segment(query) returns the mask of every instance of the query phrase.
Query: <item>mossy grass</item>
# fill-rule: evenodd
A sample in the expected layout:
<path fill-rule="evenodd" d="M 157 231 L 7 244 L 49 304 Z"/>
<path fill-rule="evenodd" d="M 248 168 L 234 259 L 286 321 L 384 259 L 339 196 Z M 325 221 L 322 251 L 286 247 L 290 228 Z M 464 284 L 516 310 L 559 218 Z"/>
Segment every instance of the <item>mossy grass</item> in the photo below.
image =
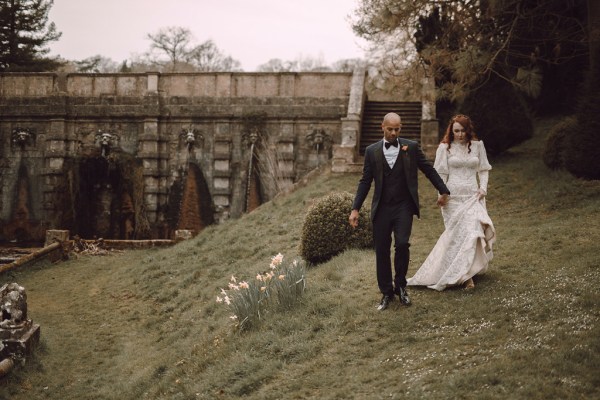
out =
<path fill-rule="evenodd" d="M 546 398 L 600 398 L 600 310 L 598 253 L 600 240 L 600 182 L 575 179 L 566 171 L 552 171 L 541 162 L 545 137 L 554 121 L 537 122 L 535 137 L 490 160 L 492 164 L 487 205 L 498 234 L 495 257 L 487 274 L 476 278 L 474 290 L 453 289 L 442 292 L 411 288 L 413 307 L 402 307 L 396 302 L 383 313 L 375 310 L 378 299 L 373 250 L 351 249 L 307 271 L 307 288 L 298 306 L 274 312 L 256 329 L 239 332 L 229 318 L 229 311 L 215 301 L 221 287 L 226 287 L 232 274 L 245 281 L 268 269 L 268 259 L 280 251 L 288 261 L 298 257 L 302 223 L 310 204 L 332 191 L 355 191 L 359 174 L 337 175 L 325 172 L 291 194 L 280 196 L 239 219 L 205 229 L 197 237 L 167 249 L 140 250 L 100 257 L 82 257 L 58 264 L 40 263 L 1 276 L 3 282 L 16 281 L 28 290 L 29 316 L 42 327 L 42 345 L 26 363 L 1 379 L 0 398 L 20 399 L 269 399 L 292 398 L 346 399 L 455 398 L 515 399 Z M 422 218 L 413 224 L 410 277 L 426 257 L 443 229 L 433 187 L 421 176 Z"/>

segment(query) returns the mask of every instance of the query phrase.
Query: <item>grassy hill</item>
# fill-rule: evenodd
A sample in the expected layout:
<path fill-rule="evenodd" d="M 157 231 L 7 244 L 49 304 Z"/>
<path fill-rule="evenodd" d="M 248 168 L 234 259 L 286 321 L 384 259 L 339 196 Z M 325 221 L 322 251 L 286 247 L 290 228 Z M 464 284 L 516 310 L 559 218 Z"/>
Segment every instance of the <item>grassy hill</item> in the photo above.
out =
<path fill-rule="evenodd" d="M 476 280 L 475 291 L 457 289 L 438 292 L 426 289 L 410 289 L 414 305 L 408 309 L 395 304 L 383 313 L 374 310 L 380 296 L 377 290 L 373 250 L 353 250 L 308 270 L 308 289 L 301 304 L 290 311 L 268 313 L 259 328 L 241 333 L 235 330 L 226 307 L 214 300 L 232 276 L 249 280 L 268 269 L 271 257 L 281 251 L 287 262 L 297 256 L 303 218 L 312 201 L 332 191 L 355 191 L 359 175 L 335 175 L 326 171 L 292 193 L 281 196 L 240 219 L 208 228 L 195 238 L 168 249 L 124 252 L 102 257 L 85 256 L 57 264 L 42 263 L 0 276 L 1 284 L 14 280 L 28 289 L 29 316 L 42 327 L 42 342 L 32 359 L 0 380 L 0 399 L 228 399 L 242 397 L 253 399 L 310 398 L 320 399 L 481 398 L 600 398 L 600 258 L 600 182 L 576 180 L 566 173 L 548 171 L 541 162 L 542 141 L 552 121 L 540 123 L 534 138 L 492 161 L 487 207 L 499 235 L 490 272 Z M 432 186 L 421 180 L 422 220 L 414 222 L 409 277 L 414 274 L 443 229 Z"/>

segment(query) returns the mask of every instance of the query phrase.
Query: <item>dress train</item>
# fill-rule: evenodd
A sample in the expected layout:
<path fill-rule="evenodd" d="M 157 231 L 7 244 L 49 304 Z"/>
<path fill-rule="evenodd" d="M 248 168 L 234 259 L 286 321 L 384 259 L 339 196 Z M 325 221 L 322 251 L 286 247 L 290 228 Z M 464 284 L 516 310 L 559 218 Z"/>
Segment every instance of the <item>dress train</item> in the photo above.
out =
<path fill-rule="evenodd" d="M 408 286 L 425 286 L 440 291 L 449 286 L 461 285 L 475 275 L 485 273 L 489 263 L 493 257 L 493 245 L 496 239 L 495 229 L 486 209 L 484 199 L 480 200 L 474 195 L 461 205 L 447 222 L 447 226 L 423 264 L 412 278 L 408 278 Z"/>

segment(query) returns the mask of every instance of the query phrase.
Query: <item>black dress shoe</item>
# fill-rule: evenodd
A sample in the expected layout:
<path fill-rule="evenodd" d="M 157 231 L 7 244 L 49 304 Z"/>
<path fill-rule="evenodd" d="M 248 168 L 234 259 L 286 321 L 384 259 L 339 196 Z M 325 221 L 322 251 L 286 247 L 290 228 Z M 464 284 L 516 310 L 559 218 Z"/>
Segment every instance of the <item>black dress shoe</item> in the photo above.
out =
<path fill-rule="evenodd" d="M 377 310 L 382 311 L 388 308 L 390 303 L 394 300 L 394 297 L 392 296 L 384 295 L 381 300 L 380 304 L 378 305 Z"/>
<path fill-rule="evenodd" d="M 408 306 L 409 306 L 412 304 L 410 298 L 407 293 L 405 288 L 399 287 L 401 288 L 398 288 L 396 293 L 397 293 L 400 299 L 401 304 Z"/>

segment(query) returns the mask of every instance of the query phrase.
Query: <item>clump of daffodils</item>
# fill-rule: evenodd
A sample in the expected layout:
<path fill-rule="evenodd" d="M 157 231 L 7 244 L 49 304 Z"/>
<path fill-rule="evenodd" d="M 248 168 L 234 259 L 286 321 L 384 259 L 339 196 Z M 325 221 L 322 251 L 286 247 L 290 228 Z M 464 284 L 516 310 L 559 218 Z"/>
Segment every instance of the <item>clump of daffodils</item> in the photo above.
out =
<path fill-rule="evenodd" d="M 240 281 L 232 275 L 228 284 L 228 290 L 222 289 L 216 299 L 217 303 L 225 304 L 232 313 L 230 317 L 241 330 L 250 328 L 257 325 L 265 316 L 269 309 L 289 309 L 299 301 L 306 287 L 305 266 L 296 260 L 287 265 L 283 264 L 284 256 L 280 253 L 272 257 L 269 269 L 265 272 L 257 274 L 253 281 Z"/>

